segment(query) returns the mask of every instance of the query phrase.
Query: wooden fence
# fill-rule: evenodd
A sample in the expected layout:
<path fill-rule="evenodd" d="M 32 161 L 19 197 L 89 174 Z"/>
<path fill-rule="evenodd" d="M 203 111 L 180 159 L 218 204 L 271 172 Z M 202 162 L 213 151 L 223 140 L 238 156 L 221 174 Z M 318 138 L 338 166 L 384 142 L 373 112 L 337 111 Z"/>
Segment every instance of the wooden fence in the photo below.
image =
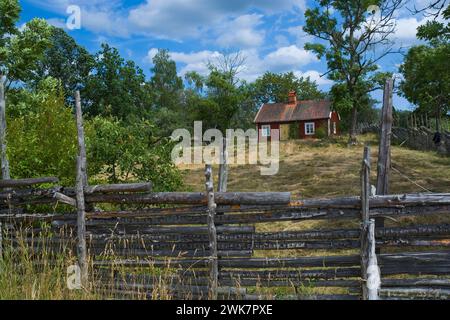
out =
<path fill-rule="evenodd" d="M 450 291 L 450 224 L 423 225 L 399 222 L 410 217 L 439 217 L 446 215 L 447 219 L 432 219 L 436 221 L 449 221 L 450 207 L 450 193 L 386 195 L 389 178 L 392 101 L 392 80 L 386 80 L 383 110 L 383 126 L 378 169 L 377 195 L 371 195 L 369 147 L 365 147 L 361 170 L 361 195 L 328 199 L 292 199 L 290 193 L 276 192 L 226 192 L 226 167 L 222 166 L 219 192 L 214 192 L 211 166 L 205 167 L 205 192 L 153 192 L 151 183 L 89 186 L 86 172 L 86 155 L 79 93 L 75 95 L 79 147 L 76 188 L 57 187 L 58 179 L 54 177 L 16 180 L 5 179 L 0 182 L 0 259 L 6 251 L 27 249 L 36 263 L 52 264 L 52 257 L 64 255 L 77 257 L 82 288 L 102 293 L 106 297 L 141 297 L 157 299 L 177 298 L 196 299 L 260 299 L 269 298 L 292 299 L 448 299 Z M 396 221 L 395 226 L 386 226 L 385 221 Z M 6 145 L 1 135 L 3 156 Z M 9 168 L 2 160 L 2 172 Z M 311 228 L 297 228 L 309 222 Z M 38 260 L 45 253 L 49 261 Z M 329 228 L 317 228 L 329 224 Z"/>
<path fill-rule="evenodd" d="M 361 195 L 328 199 L 292 199 L 289 193 L 229 192 L 214 192 L 210 167 L 205 167 L 206 188 L 204 193 L 151 193 L 151 184 L 86 186 L 83 190 L 85 213 L 80 215 L 80 207 L 76 189 L 58 187 L 36 188 L 36 184 L 58 182 L 53 178 L 0 181 L 0 192 L 3 247 L 25 242 L 36 256 L 43 250 L 54 252 L 77 252 L 78 262 L 86 274 L 83 285 L 117 297 L 128 297 L 206 299 L 261 299 L 268 298 L 291 299 L 393 299 L 413 298 L 447 299 L 450 292 L 450 225 L 446 224 L 375 228 L 373 218 L 397 219 L 404 217 L 442 215 L 450 213 L 450 194 L 415 194 L 374 196 L 370 194 L 368 148 L 366 148 L 361 173 Z M 346 228 L 294 230 L 303 222 L 316 220 L 334 222 Z M 271 223 L 273 232 L 264 231 L 266 225 Z M 379 248 L 382 253 L 375 253 L 375 248 Z"/>

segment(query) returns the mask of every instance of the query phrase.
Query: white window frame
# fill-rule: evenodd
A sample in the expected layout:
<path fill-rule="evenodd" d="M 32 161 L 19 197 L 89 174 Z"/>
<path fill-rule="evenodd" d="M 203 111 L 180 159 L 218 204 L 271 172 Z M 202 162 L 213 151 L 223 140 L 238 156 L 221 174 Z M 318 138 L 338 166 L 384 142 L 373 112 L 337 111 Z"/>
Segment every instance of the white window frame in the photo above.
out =
<path fill-rule="evenodd" d="M 314 135 L 315 133 L 315 123 L 313 122 L 306 122 L 304 125 L 304 129 L 305 135 Z M 308 130 L 309 125 L 310 126 L 312 127 L 312 131 Z"/>
<path fill-rule="evenodd" d="M 337 133 L 337 123 L 336 122 L 332 122 L 333 126 L 333 134 L 336 135 Z"/>
<path fill-rule="evenodd" d="M 269 125 L 262 125 L 261 128 L 261 136 L 264 137 L 270 137 L 271 135 L 271 126 Z"/>

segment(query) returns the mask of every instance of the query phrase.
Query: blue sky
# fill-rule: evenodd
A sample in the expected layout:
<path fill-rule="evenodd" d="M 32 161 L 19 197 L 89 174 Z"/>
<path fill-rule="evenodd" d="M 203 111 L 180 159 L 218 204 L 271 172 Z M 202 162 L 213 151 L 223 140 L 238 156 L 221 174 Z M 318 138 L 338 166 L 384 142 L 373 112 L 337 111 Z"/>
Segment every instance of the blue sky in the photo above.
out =
<path fill-rule="evenodd" d="M 67 8 L 71 5 L 78 5 L 81 9 L 81 30 L 65 30 L 92 53 L 98 51 L 101 43 L 106 42 L 118 48 L 124 58 L 134 60 L 149 76 L 151 65 L 151 59 L 158 48 L 165 48 L 170 50 L 172 58 L 176 61 L 180 75 L 193 70 L 202 73 L 206 72 L 206 63 L 222 52 L 232 52 L 240 50 L 246 58 L 246 64 L 239 76 L 243 79 L 252 81 L 266 71 L 281 72 L 292 71 L 298 75 L 309 76 L 318 83 L 321 89 L 327 91 L 332 83 L 325 77 L 320 77 L 326 70 L 326 63 L 316 59 L 313 54 L 303 49 L 304 43 L 315 40 L 302 31 L 305 9 L 311 6 L 314 1 L 306 0 L 136 0 L 129 1 L 109 0 L 21 0 L 22 10 L 21 20 L 22 24 L 35 17 L 45 18 L 52 24 L 64 28 L 68 17 Z M 396 34 L 392 37 L 397 45 L 406 48 L 418 43 L 415 37 L 415 29 L 426 21 L 425 17 L 412 15 L 408 9 L 416 5 L 421 8 L 428 0 L 412 0 L 396 13 Z M 401 53 L 388 56 L 379 62 L 381 70 L 386 71 L 397 72 L 402 59 Z M 404 98 L 394 96 L 394 107 L 410 110 L 411 106 Z M 381 101 L 382 92 L 375 92 L 374 97 Z"/>

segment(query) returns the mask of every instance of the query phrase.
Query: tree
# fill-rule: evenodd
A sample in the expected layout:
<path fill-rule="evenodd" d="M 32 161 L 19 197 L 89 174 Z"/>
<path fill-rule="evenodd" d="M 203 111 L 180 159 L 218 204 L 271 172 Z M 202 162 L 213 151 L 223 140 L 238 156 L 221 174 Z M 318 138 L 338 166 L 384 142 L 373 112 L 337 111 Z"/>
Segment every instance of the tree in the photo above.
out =
<path fill-rule="evenodd" d="M 337 0 L 317 0 L 319 6 L 305 11 L 306 23 L 303 31 L 318 38 L 319 42 L 306 44 L 305 49 L 313 51 L 319 59 L 325 57 L 328 65 L 328 78 L 334 81 L 337 85 L 345 84 L 347 105 L 351 110 L 351 121 L 349 143 L 356 144 L 356 135 L 357 115 L 361 105 L 360 100 L 364 98 L 366 93 L 378 89 L 379 77 L 376 72 L 378 68 L 377 62 L 388 54 L 393 52 L 393 45 L 389 37 L 395 30 L 394 14 L 402 4 L 402 0 L 380 0 L 376 1 L 362 0 L 341 1 Z M 368 21 L 366 16 L 370 5 L 376 5 L 376 17 Z"/>
<path fill-rule="evenodd" d="M 32 70 L 34 70 L 38 61 L 42 58 L 43 53 L 49 45 L 50 27 L 44 19 L 33 19 L 26 24 L 22 31 L 13 32 L 12 35 L 0 35 L 0 38 L 8 37 L 8 40 L 3 39 L 3 45 L 0 51 L 1 60 L 0 61 L 0 76 L 4 74 L 7 78 L 6 87 L 8 90 L 13 82 L 25 82 L 32 78 Z"/>
<path fill-rule="evenodd" d="M 174 143 L 167 138 L 160 138 L 154 134 L 156 127 L 147 121 L 137 120 L 130 123 L 124 122 L 114 117 L 108 118 L 98 116 L 87 121 L 86 126 L 87 139 L 86 140 L 88 156 L 88 167 L 91 176 L 99 173 L 107 178 L 110 183 L 116 183 L 126 181 L 153 181 L 155 191 L 170 191 L 179 190 L 182 184 L 181 174 L 171 161 L 171 153 Z"/>
<path fill-rule="evenodd" d="M 450 109 L 448 102 L 450 101 L 450 76 L 448 71 L 450 68 L 450 49 L 449 34 L 450 5 L 443 12 L 444 22 L 433 21 L 429 21 L 424 25 L 419 27 L 417 34 L 419 38 L 429 41 L 427 45 L 421 45 L 412 47 L 408 52 L 403 63 L 400 67 L 400 71 L 403 75 L 403 80 L 401 81 L 400 88 L 402 95 L 412 103 L 418 106 L 417 111 L 421 113 L 430 114 L 434 115 L 436 120 L 436 130 L 440 132 L 440 120 L 441 116 L 446 114 Z"/>
<path fill-rule="evenodd" d="M 450 110 L 448 102 L 450 101 L 450 76 L 448 70 L 450 70 L 450 47 L 449 43 L 431 46 L 422 45 L 413 47 L 409 50 L 403 63 L 400 68 L 400 71 L 403 75 L 404 79 L 400 85 L 401 94 L 412 103 L 418 106 L 418 112 L 435 115 L 436 121 L 436 126 L 438 133 L 440 130 L 440 117 L 445 114 Z"/>
<path fill-rule="evenodd" d="M 153 117 L 161 135 L 165 136 L 169 136 L 174 129 L 186 126 L 187 115 L 182 103 L 183 85 L 183 81 L 178 75 L 175 61 L 171 59 L 168 51 L 161 48 L 153 58 L 153 67 L 151 68 L 152 76 L 148 84 L 149 91 L 151 92 Z"/>
<path fill-rule="evenodd" d="M 16 25 L 19 19 L 21 9 L 17 0 L 0 0 L 0 104 L 0 137 L 2 176 L 4 180 L 10 178 L 9 167 L 7 156 L 6 129 L 6 104 L 5 93 L 10 87 L 13 82 L 24 81 L 28 80 L 30 75 L 30 71 L 42 54 L 48 43 L 47 39 L 49 35 L 49 26 L 44 19 L 34 19 L 27 23 L 21 31 L 17 29 Z"/>
<path fill-rule="evenodd" d="M 159 49 L 157 53 L 153 58 L 153 67 L 151 68 L 152 76 L 150 82 L 150 86 L 154 97 L 153 102 L 155 110 L 156 109 L 166 108 L 170 110 L 174 110 L 179 106 L 180 96 L 183 86 L 182 78 L 177 75 L 176 63 L 170 57 L 168 50 L 163 49 Z"/>
<path fill-rule="evenodd" d="M 450 18 L 450 5 L 448 5 L 446 9 L 442 11 L 442 17 L 445 22 L 435 21 L 437 20 L 428 21 L 423 25 L 419 26 L 417 30 L 417 36 L 419 39 L 426 40 L 432 43 L 437 43 L 448 42 L 450 39 L 450 26 L 448 22 Z M 443 7 L 438 11 L 436 18 L 438 17 Z M 440 5 L 444 6 L 445 2 Z"/>
<path fill-rule="evenodd" d="M 125 61 L 120 55 L 117 49 L 113 48 L 106 44 L 102 44 L 101 49 L 95 56 L 94 72 L 89 76 L 85 87 L 82 94 L 87 101 L 86 112 L 91 115 L 114 116 L 120 119 L 131 119 L 145 117 L 150 112 L 150 100 L 148 91 L 145 85 L 145 76 L 142 70 L 132 61 Z"/>
<path fill-rule="evenodd" d="M 190 110 L 192 120 L 199 120 L 203 121 L 203 127 L 205 130 L 209 128 L 215 128 L 224 132 L 230 127 L 243 99 L 243 95 L 242 87 L 233 85 L 229 77 L 229 73 L 222 72 L 216 69 L 212 69 L 207 77 L 202 77 L 196 73 L 192 73 L 188 74 L 188 81 L 192 82 L 194 78 L 198 89 L 197 92 L 191 91 L 188 103 Z"/>
<path fill-rule="evenodd" d="M 62 29 L 51 26 L 51 35 L 49 39 L 50 45 L 44 52 L 42 59 L 38 60 L 35 68 L 32 73 L 32 79 L 28 82 L 33 88 L 42 79 L 49 76 L 60 80 L 64 89 L 66 96 L 66 102 L 73 104 L 73 93 L 85 86 L 88 77 L 90 72 L 94 66 L 94 58 L 86 49 L 76 43 L 77 42 Z"/>
<path fill-rule="evenodd" d="M 35 92 L 22 89 L 12 92 L 8 112 L 8 130 L 7 137 L 9 145 L 8 152 L 9 158 L 14 165 L 11 169 L 12 178 L 24 178 L 46 176 L 58 176 L 64 185 L 73 185 L 75 178 L 75 161 L 77 152 L 76 129 L 75 121 L 70 108 L 64 105 L 64 93 L 58 80 L 51 78 L 46 78 L 37 84 L 37 88 Z"/>
<path fill-rule="evenodd" d="M 253 84 L 253 94 L 255 101 L 259 106 L 265 103 L 272 102 L 276 103 L 287 102 L 289 92 L 293 90 L 296 91 L 298 99 L 302 100 L 315 99 L 320 99 L 325 97 L 325 94 L 319 90 L 315 82 L 311 81 L 309 77 L 296 77 L 293 72 L 275 74 L 277 73 L 266 72 L 263 76 L 259 77 Z"/>

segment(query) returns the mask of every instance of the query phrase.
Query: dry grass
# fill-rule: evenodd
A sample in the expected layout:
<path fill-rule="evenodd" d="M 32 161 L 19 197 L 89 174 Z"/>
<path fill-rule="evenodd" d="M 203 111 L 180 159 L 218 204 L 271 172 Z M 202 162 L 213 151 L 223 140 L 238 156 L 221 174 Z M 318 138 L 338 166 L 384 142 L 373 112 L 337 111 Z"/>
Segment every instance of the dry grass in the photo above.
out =
<path fill-rule="evenodd" d="M 372 184 L 376 183 L 376 169 L 378 149 L 378 142 L 375 135 L 360 136 L 360 145 L 348 147 L 344 137 L 332 142 L 315 140 L 282 142 L 280 146 L 280 168 L 278 174 L 271 176 L 261 176 L 257 165 L 230 165 L 228 185 L 228 191 L 290 191 L 294 196 L 303 198 L 320 197 L 329 197 L 359 194 L 359 172 L 361 165 L 364 143 L 371 145 L 372 167 Z M 392 151 L 392 158 L 393 166 L 416 183 L 410 181 L 395 171 L 391 174 L 391 193 L 423 192 L 419 185 L 433 192 L 448 192 L 450 188 L 450 157 L 443 157 L 433 152 L 426 152 L 408 149 L 403 147 L 393 146 Z M 192 165 L 187 168 L 181 167 L 185 177 L 184 181 L 188 189 L 194 191 L 204 191 L 204 167 L 200 165 Z M 219 169 L 215 166 L 215 172 Z"/>

